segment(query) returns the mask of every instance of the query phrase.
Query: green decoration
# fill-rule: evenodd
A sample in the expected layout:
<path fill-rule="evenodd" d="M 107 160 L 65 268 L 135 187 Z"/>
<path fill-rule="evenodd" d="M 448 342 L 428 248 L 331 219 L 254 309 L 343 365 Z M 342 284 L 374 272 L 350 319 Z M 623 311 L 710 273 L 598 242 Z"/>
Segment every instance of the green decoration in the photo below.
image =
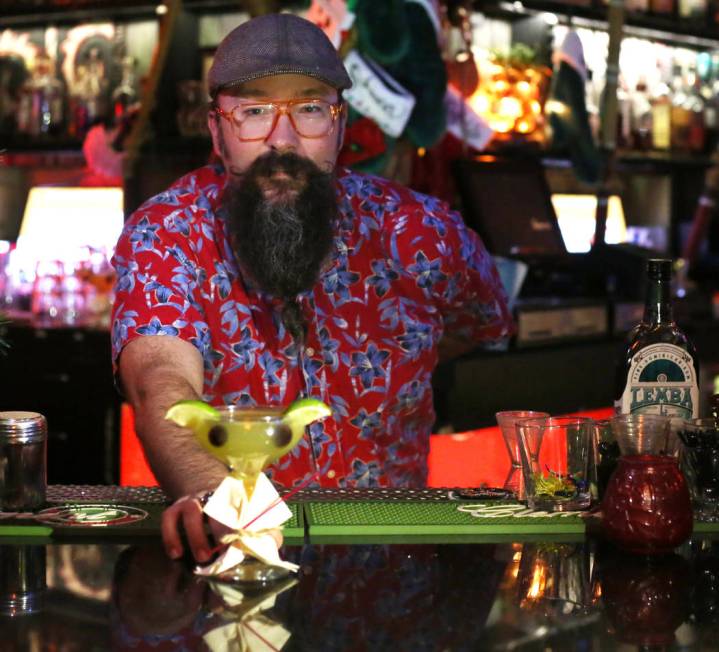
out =
<path fill-rule="evenodd" d="M 355 22 L 357 30 L 359 51 L 381 65 L 394 63 L 408 55 L 410 46 L 410 26 L 407 19 L 404 0 L 357 0 L 355 9 L 356 17 Z"/>
<path fill-rule="evenodd" d="M 585 100 L 585 90 L 583 78 L 571 65 L 562 61 L 554 75 L 549 98 L 563 109 L 549 111 L 549 120 L 552 130 L 553 145 L 560 149 L 567 149 L 578 178 L 587 183 L 595 183 L 599 180 L 600 164 L 600 154 L 592 136 Z"/>
<path fill-rule="evenodd" d="M 416 147 L 431 147 L 439 141 L 446 131 L 446 113 L 444 103 L 447 85 L 447 77 L 445 65 L 442 58 L 434 26 L 425 9 L 419 3 L 407 2 L 405 6 L 409 30 L 409 53 L 396 63 L 385 66 L 386 71 L 399 83 L 415 96 L 416 104 L 404 133 Z"/>

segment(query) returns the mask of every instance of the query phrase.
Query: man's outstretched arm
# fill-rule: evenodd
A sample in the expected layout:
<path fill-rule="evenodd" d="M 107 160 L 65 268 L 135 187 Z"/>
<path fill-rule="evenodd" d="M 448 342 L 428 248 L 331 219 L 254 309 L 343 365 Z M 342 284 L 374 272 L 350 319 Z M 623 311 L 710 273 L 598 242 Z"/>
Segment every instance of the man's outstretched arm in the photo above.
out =
<path fill-rule="evenodd" d="M 202 359 L 196 348 L 180 338 L 164 336 L 146 336 L 132 341 L 124 348 L 119 360 L 119 371 L 124 390 L 134 410 L 135 427 L 151 468 L 165 492 L 173 498 L 214 489 L 227 474 L 227 467 L 201 449 L 191 431 L 165 420 L 164 416 L 171 405 L 180 400 L 201 400 L 203 377 Z"/>
<path fill-rule="evenodd" d="M 178 558 L 184 553 L 180 531 L 182 526 L 193 555 L 198 562 L 206 562 L 210 557 L 211 545 L 205 532 L 201 505 L 198 499 L 202 494 L 217 487 L 227 473 L 227 467 L 201 449 L 191 432 L 164 419 L 169 406 L 180 400 L 200 400 L 203 380 L 202 358 L 196 348 L 180 338 L 163 336 L 146 336 L 127 343 L 119 359 L 119 371 L 125 392 L 134 410 L 136 432 L 142 444 L 150 466 L 164 491 L 176 500 L 162 515 L 162 534 L 165 547 L 169 557 Z M 211 521 L 213 532 L 218 536 L 223 533 L 223 526 Z"/>

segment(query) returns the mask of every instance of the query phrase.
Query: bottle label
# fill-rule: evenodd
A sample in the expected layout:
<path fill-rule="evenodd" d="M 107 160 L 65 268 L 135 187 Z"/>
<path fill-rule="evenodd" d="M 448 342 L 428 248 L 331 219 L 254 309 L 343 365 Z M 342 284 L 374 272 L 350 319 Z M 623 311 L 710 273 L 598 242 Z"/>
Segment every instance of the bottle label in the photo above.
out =
<path fill-rule="evenodd" d="M 699 395 L 697 379 L 692 357 L 682 348 L 672 344 L 660 343 L 647 346 L 642 349 L 632 358 L 625 387 L 619 408 L 621 413 L 649 413 L 684 418 L 695 418 L 698 414 Z"/>

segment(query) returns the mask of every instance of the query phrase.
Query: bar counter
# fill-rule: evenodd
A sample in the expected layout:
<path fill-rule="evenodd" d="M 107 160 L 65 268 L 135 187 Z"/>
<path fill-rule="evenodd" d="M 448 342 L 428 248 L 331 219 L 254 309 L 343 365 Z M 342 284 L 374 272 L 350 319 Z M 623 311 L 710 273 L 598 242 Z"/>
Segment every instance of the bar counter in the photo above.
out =
<path fill-rule="evenodd" d="M 693 538 L 667 557 L 645 558 L 623 554 L 585 533 L 574 515 L 507 529 L 500 518 L 488 529 L 480 523 L 457 528 L 457 506 L 470 503 L 450 499 L 449 490 L 310 490 L 291 497 L 292 518 L 281 555 L 301 566 L 298 575 L 261 587 L 245 587 L 198 579 L 188 561 L 171 561 L 164 555 L 159 534 L 159 518 L 166 501 L 159 489 L 54 485 L 49 488 L 48 505 L 55 513 L 45 525 L 35 520 L 3 519 L 0 548 L 0 649 L 4 650 L 490 650 L 630 650 L 639 648 L 697 650 L 716 650 L 719 615 L 719 543 L 712 527 L 696 527 Z M 60 520 L 60 511 L 101 504 L 107 511 L 85 509 L 84 523 Z M 357 516 L 344 524 L 341 511 Z M 335 513 L 323 525 L 323 513 Z M 18 600 L 18 589 L 25 591 L 25 600 Z M 99 526 L 102 518 L 116 522 Z"/>

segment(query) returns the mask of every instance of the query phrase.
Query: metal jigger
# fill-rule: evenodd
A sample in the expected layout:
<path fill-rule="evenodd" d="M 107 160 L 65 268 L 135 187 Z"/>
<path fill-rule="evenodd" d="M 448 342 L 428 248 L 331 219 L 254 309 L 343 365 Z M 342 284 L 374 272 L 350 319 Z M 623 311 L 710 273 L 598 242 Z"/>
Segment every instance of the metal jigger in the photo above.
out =
<path fill-rule="evenodd" d="M 0 549 L 0 616 L 10 617 L 14 618 L 39 612 L 43 607 L 46 590 L 46 550 L 44 545 L 3 545 Z"/>

